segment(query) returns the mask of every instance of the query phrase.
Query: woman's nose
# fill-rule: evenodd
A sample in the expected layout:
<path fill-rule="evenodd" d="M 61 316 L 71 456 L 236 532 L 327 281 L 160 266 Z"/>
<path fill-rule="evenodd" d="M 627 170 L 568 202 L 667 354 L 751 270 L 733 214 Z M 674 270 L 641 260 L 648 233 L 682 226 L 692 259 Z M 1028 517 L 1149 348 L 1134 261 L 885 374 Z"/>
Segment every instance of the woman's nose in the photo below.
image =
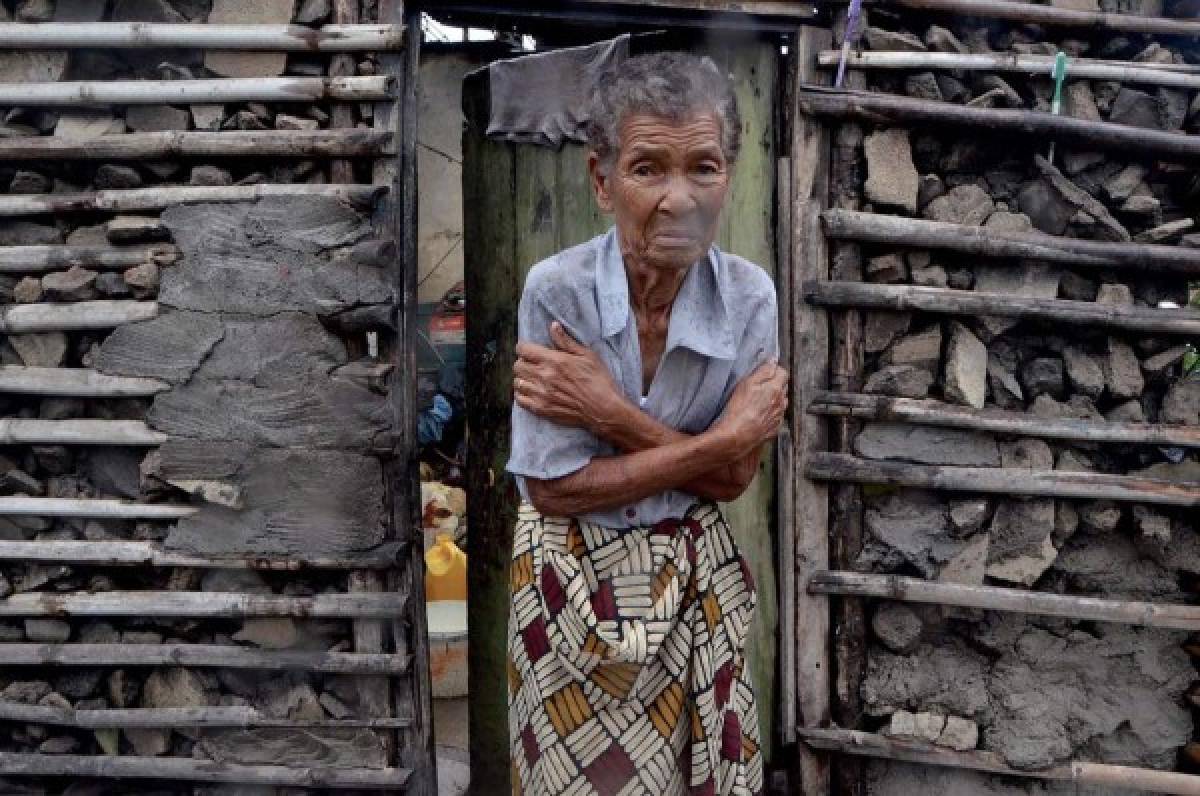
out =
<path fill-rule="evenodd" d="M 685 175 L 670 175 L 667 180 L 659 204 L 659 209 L 664 212 L 671 213 L 677 213 L 691 209 L 696 203 L 692 191 L 692 187 Z"/>

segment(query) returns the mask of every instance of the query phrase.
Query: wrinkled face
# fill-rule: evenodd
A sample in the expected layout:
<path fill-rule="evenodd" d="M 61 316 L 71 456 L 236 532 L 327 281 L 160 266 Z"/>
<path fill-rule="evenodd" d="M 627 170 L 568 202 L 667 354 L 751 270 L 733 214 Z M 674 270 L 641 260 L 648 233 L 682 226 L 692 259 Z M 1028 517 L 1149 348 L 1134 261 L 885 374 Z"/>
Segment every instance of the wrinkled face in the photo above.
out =
<path fill-rule="evenodd" d="M 722 150 L 720 121 L 715 113 L 702 113 L 677 121 L 653 115 L 629 115 L 619 126 L 619 148 L 611 165 L 606 167 L 594 152 L 587 161 L 600 209 L 613 213 L 623 253 L 652 268 L 685 269 L 705 256 L 716 235 L 720 214 L 731 182 L 730 167 Z"/>

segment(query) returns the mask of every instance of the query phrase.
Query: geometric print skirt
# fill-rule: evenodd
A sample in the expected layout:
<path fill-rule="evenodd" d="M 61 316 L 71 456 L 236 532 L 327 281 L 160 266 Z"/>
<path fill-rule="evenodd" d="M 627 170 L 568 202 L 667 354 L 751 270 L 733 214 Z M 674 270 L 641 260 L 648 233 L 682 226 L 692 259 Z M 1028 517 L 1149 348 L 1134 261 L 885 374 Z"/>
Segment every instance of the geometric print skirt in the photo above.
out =
<path fill-rule="evenodd" d="M 629 529 L 610 529 L 577 519 L 544 517 L 527 503 L 519 508 L 511 569 L 512 604 L 508 624 L 508 693 L 513 795 L 527 796 L 754 796 L 762 791 L 763 773 L 755 698 L 745 660 L 745 644 L 756 601 L 752 577 L 717 506 L 702 501 L 680 518 Z"/>

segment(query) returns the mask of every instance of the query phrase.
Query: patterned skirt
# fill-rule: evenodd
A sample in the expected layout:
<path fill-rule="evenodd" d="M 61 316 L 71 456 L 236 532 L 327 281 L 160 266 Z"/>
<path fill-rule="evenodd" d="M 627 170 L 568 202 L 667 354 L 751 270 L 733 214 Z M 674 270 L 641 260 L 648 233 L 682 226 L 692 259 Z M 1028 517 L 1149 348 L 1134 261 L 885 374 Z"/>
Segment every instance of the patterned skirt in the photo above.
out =
<path fill-rule="evenodd" d="M 668 519 L 649 527 L 610 529 L 574 519 L 544 517 L 527 504 L 521 507 L 515 531 L 508 636 L 509 715 L 513 793 L 528 796 L 752 796 L 761 792 L 763 776 L 755 698 L 744 658 L 745 643 L 756 600 L 752 577 L 717 506 L 700 502 L 681 519 Z"/>

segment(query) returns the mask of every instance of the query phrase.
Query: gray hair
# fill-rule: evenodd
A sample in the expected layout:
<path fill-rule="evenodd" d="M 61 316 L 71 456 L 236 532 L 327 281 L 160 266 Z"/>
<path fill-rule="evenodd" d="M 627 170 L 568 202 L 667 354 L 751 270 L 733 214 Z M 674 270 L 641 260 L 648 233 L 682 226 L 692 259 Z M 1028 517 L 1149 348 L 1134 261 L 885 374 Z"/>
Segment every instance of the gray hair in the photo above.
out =
<path fill-rule="evenodd" d="M 721 147 L 731 167 L 735 162 L 740 148 L 741 121 L 731 83 L 710 57 L 672 51 L 638 55 L 621 62 L 617 67 L 600 75 L 594 89 L 586 132 L 589 144 L 605 165 L 610 165 L 619 147 L 619 128 L 622 121 L 631 114 L 648 114 L 678 121 L 699 113 L 714 112 L 721 126 Z"/>

